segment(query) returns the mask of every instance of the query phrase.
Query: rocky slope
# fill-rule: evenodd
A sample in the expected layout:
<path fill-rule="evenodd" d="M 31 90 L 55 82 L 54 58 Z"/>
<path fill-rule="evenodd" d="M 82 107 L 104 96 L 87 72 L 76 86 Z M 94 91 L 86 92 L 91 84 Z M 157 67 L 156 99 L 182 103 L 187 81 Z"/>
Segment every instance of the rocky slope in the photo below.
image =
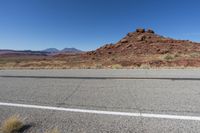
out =
<path fill-rule="evenodd" d="M 153 30 L 149 29 L 145 31 L 145 29 L 137 29 L 135 30 L 137 31 L 128 33 L 125 37 L 115 44 L 110 44 L 104 45 L 104 46 L 97 49 L 97 50 L 86 53 L 88 57 L 92 57 L 94 61 L 95 60 L 100 62 L 104 65 L 107 66 L 115 64 L 119 64 L 123 67 L 140 67 L 145 65 L 148 66 L 157 67 L 164 66 L 168 67 L 175 66 L 200 66 L 200 44 L 198 43 L 192 42 L 188 40 L 176 40 L 171 38 L 167 38 L 156 34 Z"/>

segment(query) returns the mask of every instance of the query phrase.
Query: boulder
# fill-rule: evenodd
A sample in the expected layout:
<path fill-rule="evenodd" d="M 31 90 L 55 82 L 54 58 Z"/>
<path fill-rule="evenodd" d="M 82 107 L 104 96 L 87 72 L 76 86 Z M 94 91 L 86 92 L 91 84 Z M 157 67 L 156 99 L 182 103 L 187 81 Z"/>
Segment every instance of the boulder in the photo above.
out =
<path fill-rule="evenodd" d="M 154 34 L 155 32 L 151 29 L 149 29 L 145 32 Z"/>
<path fill-rule="evenodd" d="M 147 38 L 146 37 L 145 35 L 141 35 L 137 37 L 137 41 L 143 41 Z"/>
<path fill-rule="evenodd" d="M 127 43 L 129 41 L 127 39 L 123 39 L 119 42 L 123 43 Z"/>
<path fill-rule="evenodd" d="M 139 33 L 144 33 L 145 31 L 145 29 L 141 28 L 136 29 L 136 32 Z"/>
<path fill-rule="evenodd" d="M 135 34 L 133 32 L 129 32 L 127 35 L 129 37 L 131 37 Z"/>

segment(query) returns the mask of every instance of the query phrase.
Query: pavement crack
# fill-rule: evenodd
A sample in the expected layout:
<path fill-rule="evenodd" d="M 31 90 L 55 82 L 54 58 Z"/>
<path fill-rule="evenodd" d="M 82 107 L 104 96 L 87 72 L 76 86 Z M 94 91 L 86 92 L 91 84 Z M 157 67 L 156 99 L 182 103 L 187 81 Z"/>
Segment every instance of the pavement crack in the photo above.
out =
<path fill-rule="evenodd" d="M 85 80 L 81 80 L 80 82 L 71 94 L 64 99 L 64 102 L 71 98 L 78 90 L 83 82 Z"/>

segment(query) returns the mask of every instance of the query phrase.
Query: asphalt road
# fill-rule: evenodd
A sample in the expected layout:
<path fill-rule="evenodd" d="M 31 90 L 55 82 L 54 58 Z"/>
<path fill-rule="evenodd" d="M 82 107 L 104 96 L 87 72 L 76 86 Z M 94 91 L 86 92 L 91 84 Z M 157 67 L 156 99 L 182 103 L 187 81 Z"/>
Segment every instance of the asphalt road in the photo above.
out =
<path fill-rule="evenodd" d="M 48 128 L 58 127 L 63 133 L 150 133 L 196 133 L 200 132 L 200 70 L 187 70 L 181 69 L 177 70 L 173 69 L 169 70 L 163 70 L 0 70 L 0 122 L 7 117 L 14 114 L 19 114 L 26 119 L 26 123 L 31 125 L 27 132 L 40 132 L 44 131 Z M 1 103 L 12 104 L 20 104 L 20 106 L 10 105 L 7 106 L 1 105 Z M 51 107 L 47 110 L 39 107 L 33 108 L 34 105 L 45 107 Z M 26 104 L 26 108 L 21 106 Z M 32 107 L 27 108 L 28 104 Z M 65 111 L 71 109 L 74 111 Z M 137 116 L 133 115 L 140 114 Z"/>

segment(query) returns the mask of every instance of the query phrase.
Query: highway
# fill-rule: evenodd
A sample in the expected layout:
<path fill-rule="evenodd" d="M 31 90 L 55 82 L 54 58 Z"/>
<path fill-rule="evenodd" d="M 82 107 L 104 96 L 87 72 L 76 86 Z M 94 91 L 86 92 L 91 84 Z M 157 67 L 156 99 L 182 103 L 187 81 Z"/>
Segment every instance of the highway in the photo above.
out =
<path fill-rule="evenodd" d="M 138 69 L 132 70 L 93 70 L 75 69 L 73 70 L 0 70 L 0 121 L 14 114 L 18 114 L 22 117 L 26 118 L 25 123 L 31 126 L 26 132 L 42 132 L 49 128 L 57 127 L 63 133 L 195 133 L 200 132 L 200 70 L 196 69 L 165 69 L 155 70 L 157 69 L 147 70 Z"/>

